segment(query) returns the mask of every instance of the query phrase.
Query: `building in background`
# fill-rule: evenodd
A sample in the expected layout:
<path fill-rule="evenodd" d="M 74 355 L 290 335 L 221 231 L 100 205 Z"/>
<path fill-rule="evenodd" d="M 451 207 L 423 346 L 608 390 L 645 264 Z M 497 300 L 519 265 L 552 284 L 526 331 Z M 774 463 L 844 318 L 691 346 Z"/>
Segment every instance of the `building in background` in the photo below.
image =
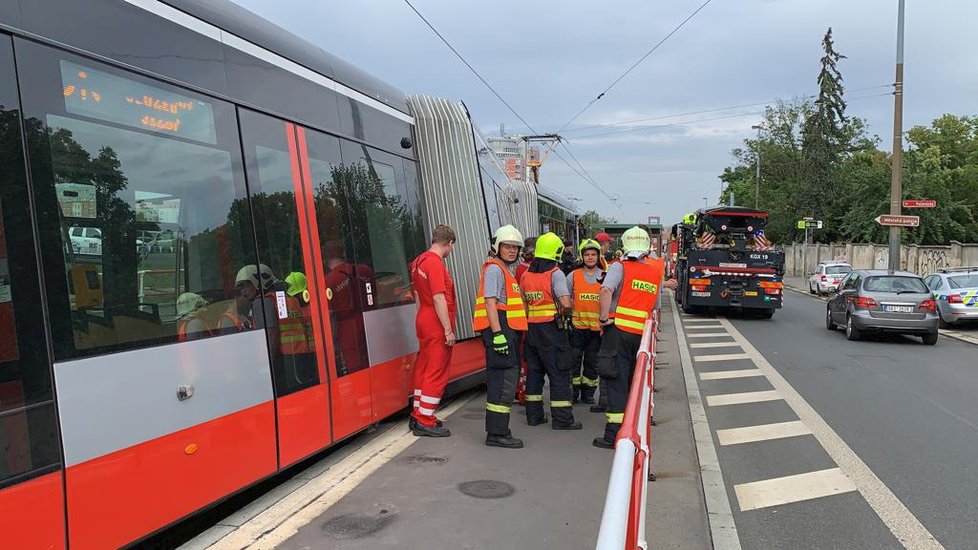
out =
<path fill-rule="evenodd" d="M 526 181 L 527 151 L 526 143 L 520 134 L 506 135 L 505 125 L 500 124 L 499 136 L 490 136 L 486 138 L 489 145 L 500 161 L 508 177 L 515 181 Z M 538 161 L 540 154 L 539 147 L 529 147 L 529 161 Z"/>

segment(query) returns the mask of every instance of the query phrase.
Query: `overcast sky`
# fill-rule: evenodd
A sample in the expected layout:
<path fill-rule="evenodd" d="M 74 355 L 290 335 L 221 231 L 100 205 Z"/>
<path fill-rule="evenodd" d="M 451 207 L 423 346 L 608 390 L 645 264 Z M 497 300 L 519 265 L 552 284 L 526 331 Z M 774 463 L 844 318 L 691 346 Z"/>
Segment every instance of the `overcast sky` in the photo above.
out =
<path fill-rule="evenodd" d="M 893 97 L 886 94 L 894 76 L 897 0 L 714 0 L 563 133 L 573 153 L 601 188 L 620 199 L 620 208 L 599 194 L 559 159 L 552 155 L 541 171 L 541 182 L 577 199 L 580 211 L 592 208 L 626 222 L 640 222 L 655 214 L 670 222 L 709 201 L 713 205 L 720 191 L 719 173 L 732 162 L 729 151 L 753 134 L 761 106 L 658 119 L 643 124 L 671 126 L 610 134 L 634 126 L 582 129 L 579 127 L 723 108 L 815 93 L 822 35 L 832 25 L 838 51 L 849 57 L 840 64 L 848 88 L 849 114 L 869 119 L 870 131 L 884 138 L 882 148 L 891 148 Z M 555 131 L 699 6 L 704 0 L 521 1 L 461 2 L 454 0 L 411 0 L 414 5 L 539 133 Z M 463 100 L 483 133 L 496 133 L 502 122 L 511 133 L 529 131 L 496 99 L 402 1 L 233 0 L 239 4 L 411 94 L 422 93 Z M 930 122 L 943 113 L 978 115 L 978 0 L 907 0 L 905 128 Z"/>

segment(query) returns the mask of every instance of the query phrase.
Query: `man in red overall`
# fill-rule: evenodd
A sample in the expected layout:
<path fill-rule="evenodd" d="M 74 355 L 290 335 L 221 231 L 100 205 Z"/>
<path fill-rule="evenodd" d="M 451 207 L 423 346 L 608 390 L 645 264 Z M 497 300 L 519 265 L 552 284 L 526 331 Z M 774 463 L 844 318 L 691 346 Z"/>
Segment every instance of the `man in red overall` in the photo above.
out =
<path fill-rule="evenodd" d="M 414 403 L 409 425 L 415 436 L 446 437 L 452 435 L 435 416 L 449 378 L 449 369 L 453 347 L 456 339 L 455 332 L 456 302 L 454 284 L 443 260 L 452 252 L 456 237 L 455 231 L 447 225 L 439 225 L 433 230 L 431 247 L 412 262 L 410 269 L 412 286 L 418 308 L 416 319 L 416 332 L 419 342 L 419 351 L 413 372 Z"/>

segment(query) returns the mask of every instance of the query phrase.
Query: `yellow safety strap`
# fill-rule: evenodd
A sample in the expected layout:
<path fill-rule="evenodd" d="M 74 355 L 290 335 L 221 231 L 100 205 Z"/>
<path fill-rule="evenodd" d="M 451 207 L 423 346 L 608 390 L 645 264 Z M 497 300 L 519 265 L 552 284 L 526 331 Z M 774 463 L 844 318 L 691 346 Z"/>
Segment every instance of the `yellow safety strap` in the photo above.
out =
<path fill-rule="evenodd" d="M 286 336 L 281 336 L 279 340 L 283 343 L 288 343 L 303 342 L 307 340 L 306 336 L 302 335 L 288 335 Z"/>
<path fill-rule="evenodd" d="M 528 402 L 542 402 L 543 400 L 543 395 L 533 395 L 527 394 L 524 399 Z"/>
<path fill-rule="evenodd" d="M 618 317 L 614 319 L 615 324 L 640 330 L 644 329 L 644 323 L 637 322 L 631 321 Z"/>
<path fill-rule="evenodd" d="M 572 402 L 570 401 L 551 401 L 551 408 L 563 408 L 572 407 Z"/>
<path fill-rule="evenodd" d="M 592 387 L 596 387 L 600 384 L 598 379 L 590 379 L 586 377 L 582 377 L 582 383 L 587 386 Z"/>
<path fill-rule="evenodd" d="M 580 312 L 576 311 L 573 313 L 573 317 L 590 319 L 591 318 L 596 319 L 600 319 L 600 314 L 592 312 Z"/>
<path fill-rule="evenodd" d="M 510 406 L 500 405 L 486 402 L 486 411 L 493 412 L 505 414 L 510 414 Z"/>
<path fill-rule="evenodd" d="M 616 413 L 606 412 L 606 418 L 608 423 L 621 424 L 623 421 L 624 413 Z"/>
<path fill-rule="evenodd" d="M 579 376 L 572 378 L 572 385 L 578 385 L 582 384 L 583 378 Z"/>
<path fill-rule="evenodd" d="M 638 310 L 621 306 L 616 307 L 616 313 L 619 313 L 640 318 L 645 319 L 649 316 L 649 312 L 647 311 Z"/>

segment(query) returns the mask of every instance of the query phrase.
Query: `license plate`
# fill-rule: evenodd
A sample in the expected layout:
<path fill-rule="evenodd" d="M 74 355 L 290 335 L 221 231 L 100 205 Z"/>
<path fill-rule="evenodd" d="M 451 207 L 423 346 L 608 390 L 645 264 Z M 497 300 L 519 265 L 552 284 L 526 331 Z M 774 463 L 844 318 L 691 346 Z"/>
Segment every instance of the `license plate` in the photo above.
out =
<path fill-rule="evenodd" d="M 899 313 L 913 313 L 913 306 L 884 306 L 884 311 L 888 312 Z"/>
<path fill-rule="evenodd" d="M 750 297 L 754 297 L 758 296 L 758 292 L 756 291 L 745 291 L 744 294 L 745 296 Z"/>

